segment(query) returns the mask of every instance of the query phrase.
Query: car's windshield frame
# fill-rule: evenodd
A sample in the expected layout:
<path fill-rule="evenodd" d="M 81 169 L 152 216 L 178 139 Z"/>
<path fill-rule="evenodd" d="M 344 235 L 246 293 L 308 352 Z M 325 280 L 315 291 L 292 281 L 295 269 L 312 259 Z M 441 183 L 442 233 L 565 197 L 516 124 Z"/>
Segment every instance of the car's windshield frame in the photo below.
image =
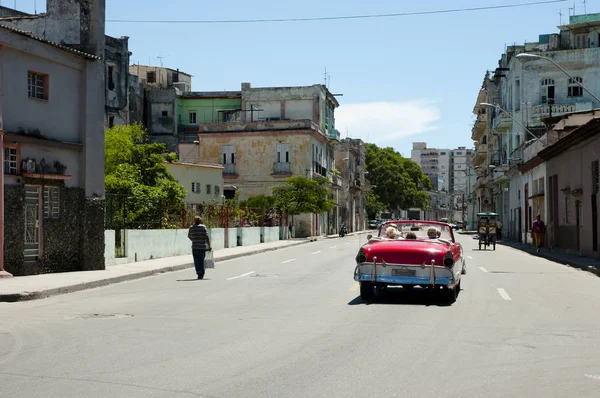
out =
<path fill-rule="evenodd" d="M 417 241 L 429 240 L 433 239 L 427 236 L 427 229 L 434 227 L 442 232 L 441 233 L 440 240 L 446 240 L 454 243 L 455 241 L 452 227 L 447 223 L 434 221 L 412 220 L 402 220 L 398 221 L 389 221 L 381 224 L 378 234 L 378 239 L 388 239 L 386 233 L 387 228 L 391 226 L 396 227 L 399 233 L 396 239 L 401 240 L 414 240 L 404 238 L 408 232 L 414 232 L 417 236 Z"/>

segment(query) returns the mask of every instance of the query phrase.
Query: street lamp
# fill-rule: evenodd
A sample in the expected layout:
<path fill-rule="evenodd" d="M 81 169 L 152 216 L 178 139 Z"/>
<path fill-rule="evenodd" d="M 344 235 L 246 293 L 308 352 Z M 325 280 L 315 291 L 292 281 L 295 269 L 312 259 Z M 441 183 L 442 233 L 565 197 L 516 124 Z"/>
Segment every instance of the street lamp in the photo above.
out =
<path fill-rule="evenodd" d="M 520 126 L 532 136 L 534 137 L 534 141 L 540 139 L 522 124 L 510 115 L 511 114 L 498 105 L 494 105 L 489 103 L 480 103 L 480 107 L 481 106 L 485 108 L 497 108 L 506 113 L 509 117 L 511 119 Z"/>
<path fill-rule="evenodd" d="M 535 54 L 527 53 L 521 53 L 516 55 L 516 57 L 519 61 L 536 60 L 545 60 L 550 62 L 563 72 L 565 74 L 591 96 L 600 104 L 600 99 L 591 92 L 580 82 L 571 75 L 557 63 L 552 59 L 548 57 Z"/>

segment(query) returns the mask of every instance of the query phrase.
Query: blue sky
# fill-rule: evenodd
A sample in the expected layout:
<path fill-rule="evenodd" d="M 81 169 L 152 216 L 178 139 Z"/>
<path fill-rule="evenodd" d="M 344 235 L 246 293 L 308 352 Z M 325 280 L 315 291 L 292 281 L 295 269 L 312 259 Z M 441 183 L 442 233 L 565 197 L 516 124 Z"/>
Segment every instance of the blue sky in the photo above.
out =
<path fill-rule="evenodd" d="M 308 85 L 324 82 L 324 69 L 330 74 L 330 90 L 337 94 L 341 105 L 336 114 L 337 126 L 344 136 L 358 137 L 381 146 L 391 146 L 408 157 L 413 141 L 426 141 L 430 147 L 473 146 L 470 137 L 473 118 L 472 110 L 486 70 L 494 70 L 507 44 L 537 41 L 540 34 L 557 32 L 560 10 L 566 23 L 574 0 L 559 3 L 504 9 L 389 18 L 312 22 L 237 24 L 169 24 L 107 23 L 107 34 L 113 36 L 129 36 L 133 62 L 160 64 L 158 56 L 163 55 L 163 65 L 193 74 L 193 90 L 239 90 L 241 82 L 251 82 L 254 87 Z M 107 19 L 150 20 L 202 20 L 288 18 L 427 11 L 511 4 L 525 4 L 533 0 L 427 0 L 419 1 L 397 0 L 312 0 L 292 1 L 270 0 L 169 0 L 107 0 Z M 17 0 L 17 9 L 32 13 L 34 0 Z M 600 0 L 587 0 L 587 13 L 600 12 Z M 583 0 L 575 0 L 575 14 L 583 14 Z M 45 10 L 45 1 L 37 0 L 38 12 Z M 3 5 L 12 7 L 14 0 L 2 0 Z"/>

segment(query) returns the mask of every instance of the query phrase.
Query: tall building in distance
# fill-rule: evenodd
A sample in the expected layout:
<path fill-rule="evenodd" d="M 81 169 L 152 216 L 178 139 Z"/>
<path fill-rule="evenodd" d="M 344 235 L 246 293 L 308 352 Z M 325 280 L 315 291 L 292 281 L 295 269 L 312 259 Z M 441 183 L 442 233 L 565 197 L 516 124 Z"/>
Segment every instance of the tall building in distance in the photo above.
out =
<path fill-rule="evenodd" d="M 474 150 L 462 146 L 455 149 L 446 149 L 428 148 L 426 142 L 413 142 L 413 148 L 411 152 L 411 160 L 418 164 L 425 175 L 429 177 L 432 183 L 432 191 L 438 192 L 433 204 L 434 208 L 446 209 L 450 212 L 449 217 L 453 221 L 462 221 L 467 217 L 465 213 L 466 204 L 473 181 L 473 174 L 471 166 Z M 449 214 L 443 214 L 434 210 L 431 217 L 440 218 Z"/>

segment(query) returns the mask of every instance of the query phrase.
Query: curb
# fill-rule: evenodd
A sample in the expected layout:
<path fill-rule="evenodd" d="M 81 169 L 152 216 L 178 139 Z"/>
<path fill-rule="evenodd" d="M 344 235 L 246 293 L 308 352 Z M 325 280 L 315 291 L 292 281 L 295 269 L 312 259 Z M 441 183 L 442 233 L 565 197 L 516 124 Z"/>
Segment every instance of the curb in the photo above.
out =
<path fill-rule="evenodd" d="M 15 302 L 36 300 L 58 295 L 64 294 L 101 287 L 122 282 L 135 280 L 159 274 L 178 271 L 193 267 L 193 263 L 187 263 L 146 271 L 104 279 L 61 287 L 48 289 L 32 292 L 28 292 L 4 294 L 0 294 L 0 302 Z M 312 240 L 303 240 L 283 247 L 279 247 L 264 249 L 259 249 L 244 253 L 227 255 L 214 260 L 216 263 L 242 257 L 293 247 L 312 242 Z"/>

